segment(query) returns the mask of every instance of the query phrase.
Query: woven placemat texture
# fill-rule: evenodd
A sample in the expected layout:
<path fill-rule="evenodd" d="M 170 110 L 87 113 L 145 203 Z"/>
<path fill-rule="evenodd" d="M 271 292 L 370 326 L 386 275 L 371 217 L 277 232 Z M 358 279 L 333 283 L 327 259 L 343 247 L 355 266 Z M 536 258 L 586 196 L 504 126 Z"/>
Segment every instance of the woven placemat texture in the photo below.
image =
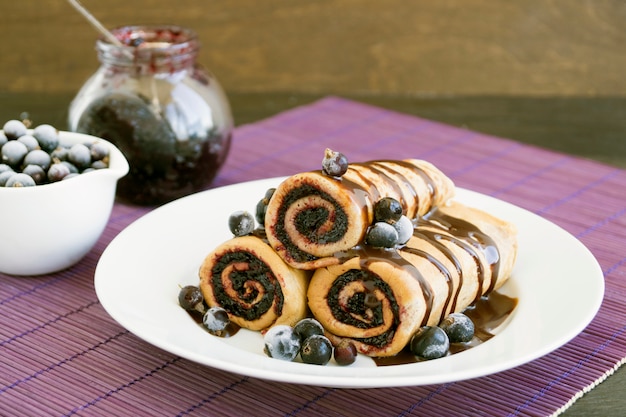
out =
<path fill-rule="evenodd" d="M 311 416 L 386 416 L 555 415 L 617 368 L 626 358 L 626 276 L 626 171 L 607 165 L 331 96 L 236 130 L 230 157 L 213 187 L 255 179 L 287 175 L 319 167 L 325 147 L 343 151 L 354 161 L 377 159 L 423 158 L 435 163 L 460 186 L 506 200 L 558 224 L 582 241 L 598 259 L 606 280 L 605 298 L 597 316 L 579 336 L 550 354 L 515 369 L 472 380 L 430 386 L 353 390 L 336 389 L 265 381 L 205 367 L 163 351 L 140 340 L 110 318 L 99 303 L 93 287 L 94 271 L 102 251 L 119 232 L 150 209 L 116 203 L 104 234 L 91 253 L 73 268 L 51 275 L 20 278 L 0 274 L 0 415 L 73 415 L 96 416 L 130 415 Z"/>

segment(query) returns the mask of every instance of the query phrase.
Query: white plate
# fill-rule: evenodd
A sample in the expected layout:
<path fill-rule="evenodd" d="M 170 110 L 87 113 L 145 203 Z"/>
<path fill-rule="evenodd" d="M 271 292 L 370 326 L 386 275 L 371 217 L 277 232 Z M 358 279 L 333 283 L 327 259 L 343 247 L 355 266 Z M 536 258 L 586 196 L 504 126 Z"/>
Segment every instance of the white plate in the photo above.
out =
<path fill-rule="evenodd" d="M 543 218 L 508 203 L 467 190 L 458 189 L 457 200 L 481 208 L 516 224 L 519 229 L 519 255 L 512 277 L 499 291 L 519 299 L 516 309 L 491 340 L 470 350 L 427 362 L 377 367 L 370 358 L 361 357 L 351 366 L 320 366 L 272 359 L 264 355 L 262 338 L 260 333 L 242 330 L 231 338 L 219 338 L 206 333 L 178 304 L 177 298 L 180 286 L 198 283 L 197 270 L 203 259 L 215 246 L 231 237 L 227 224 L 228 215 L 237 210 L 253 210 L 268 188 L 277 186 L 281 177 L 233 185 L 192 195 L 163 206 L 137 220 L 118 235 L 103 253 L 95 272 L 95 288 L 102 305 L 117 322 L 142 339 L 166 351 L 205 365 L 253 377 L 284 382 L 336 387 L 364 388 L 419 385 L 449 382 L 477 377 L 509 369 L 545 355 L 570 340 L 585 328 L 599 309 L 604 294 L 604 278 L 597 261 L 584 245 L 564 230 Z"/>

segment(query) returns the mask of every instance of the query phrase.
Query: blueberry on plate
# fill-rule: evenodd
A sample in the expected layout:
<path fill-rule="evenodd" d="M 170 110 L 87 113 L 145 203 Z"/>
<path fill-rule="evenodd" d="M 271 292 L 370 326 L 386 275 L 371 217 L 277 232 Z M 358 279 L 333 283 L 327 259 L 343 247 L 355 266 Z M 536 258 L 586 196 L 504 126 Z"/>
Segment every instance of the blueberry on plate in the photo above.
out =
<path fill-rule="evenodd" d="M 316 335 L 324 335 L 324 329 L 322 325 L 316 319 L 312 318 L 304 318 L 296 323 L 293 329 L 295 334 L 299 337 L 302 342 L 311 336 Z"/>
<path fill-rule="evenodd" d="M 463 343 L 471 341 L 474 335 L 475 331 L 474 323 L 472 321 L 468 316 L 462 313 L 450 313 L 439 325 L 446 333 L 452 343 Z"/>
<path fill-rule="evenodd" d="M 426 359 L 436 359 L 447 355 L 450 346 L 447 334 L 440 328 L 436 326 L 423 326 L 412 336 L 410 343 L 410 349 L 412 353 L 421 358 Z"/>
<path fill-rule="evenodd" d="M 264 351 L 267 356 L 278 359 L 289 361 L 291 361 L 295 359 L 300 351 L 301 343 L 299 338 L 293 331 L 292 327 L 287 325 L 277 325 L 271 328 L 264 334 Z"/>
<path fill-rule="evenodd" d="M 356 347 L 352 341 L 347 339 L 343 339 L 334 349 L 333 355 L 336 363 L 341 366 L 346 366 L 351 364 L 355 362 L 357 355 L 357 351 Z"/>
<path fill-rule="evenodd" d="M 230 323 L 230 319 L 225 309 L 219 306 L 215 306 L 208 309 L 203 317 L 203 323 L 207 330 L 214 335 L 221 336 L 227 328 Z"/>
<path fill-rule="evenodd" d="M 202 293 L 198 286 L 188 285 L 180 289 L 178 297 L 179 305 L 183 308 L 188 311 L 200 311 L 204 300 Z"/>
<path fill-rule="evenodd" d="M 333 348 L 331 342 L 326 336 L 316 334 L 309 337 L 303 342 L 300 351 L 300 355 L 303 362 L 305 363 L 317 365 L 326 365 L 331 359 L 333 352 Z"/>
<path fill-rule="evenodd" d="M 255 225 L 255 219 L 252 214 L 246 211 L 236 211 L 230 215 L 228 222 L 230 231 L 236 236 L 244 236 L 249 234 L 253 232 Z"/>
<path fill-rule="evenodd" d="M 257 222 L 259 223 L 260 227 L 264 227 L 265 219 L 268 205 L 270 200 L 272 196 L 276 190 L 275 188 L 269 188 L 266 192 L 264 197 L 258 202 L 256 206 L 255 217 Z"/>

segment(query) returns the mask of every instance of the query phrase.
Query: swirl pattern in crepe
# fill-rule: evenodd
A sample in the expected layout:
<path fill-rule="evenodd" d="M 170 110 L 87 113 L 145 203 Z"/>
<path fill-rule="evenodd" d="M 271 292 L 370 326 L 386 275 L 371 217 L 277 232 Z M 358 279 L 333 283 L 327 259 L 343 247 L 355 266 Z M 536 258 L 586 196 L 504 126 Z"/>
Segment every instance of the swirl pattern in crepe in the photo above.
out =
<path fill-rule="evenodd" d="M 449 313 L 461 311 L 485 295 L 498 288 L 509 278 L 516 258 L 517 248 L 516 232 L 513 226 L 482 211 L 454 202 L 439 208 L 424 219 L 418 220 L 413 236 L 406 245 L 395 250 L 389 250 L 361 247 L 347 253 L 340 263 L 315 270 L 308 289 L 308 304 L 315 318 L 321 322 L 335 345 L 345 338 L 352 339 L 360 353 L 379 357 L 396 355 L 409 343 L 411 336 L 423 325 L 438 325 Z"/>
<path fill-rule="evenodd" d="M 401 161 L 377 161 L 350 164 L 346 173 L 340 178 L 328 176 L 319 171 L 314 171 L 293 175 L 279 185 L 269 203 L 265 220 L 265 227 L 269 243 L 286 262 L 299 269 L 312 269 L 338 263 L 337 253 L 351 249 L 362 241 L 368 228 L 374 220 L 374 204 L 383 197 L 393 197 L 401 203 L 405 215 L 411 218 L 423 215 L 449 200 L 454 194 L 454 183 L 437 168 L 426 161 L 412 159 Z"/>
<path fill-rule="evenodd" d="M 273 250 L 262 235 L 256 234 L 232 238 L 219 246 L 206 256 L 199 270 L 200 287 L 208 306 L 222 306 L 228 313 L 230 320 L 241 327 L 253 330 L 264 330 L 271 326 L 281 324 L 293 325 L 307 315 L 306 290 L 310 276 L 309 272 L 295 269 L 285 263 Z"/>

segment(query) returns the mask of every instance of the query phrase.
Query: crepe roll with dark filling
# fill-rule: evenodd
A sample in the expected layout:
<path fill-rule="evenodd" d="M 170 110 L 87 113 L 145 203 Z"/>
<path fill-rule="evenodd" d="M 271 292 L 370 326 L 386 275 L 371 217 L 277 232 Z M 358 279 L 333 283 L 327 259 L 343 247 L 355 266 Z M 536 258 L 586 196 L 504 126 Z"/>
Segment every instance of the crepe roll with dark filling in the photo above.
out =
<path fill-rule="evenodd" d="M 243 328 L 254 330 L 263 330 L 275 325 L 282 324 L 293 325 L 307 315 L 306 291 L 310 275 L 308 271 L 297 270 L 284 262 L 275 252 L 261 234 L 233 238 L 223 243 L 206 256 L 199 270 L 200 288 L 209 307 L 220 306 L 226 310 L 231 321 Z"/>
<path fill-rule="evenodd" d="M 376 161 L 350 164 L 346 173 L 340 177 L 332 177 L 320 171 L 301 173 L 290 177 L 279 185 L 270 200 L 265 218 L 265 227 L 269 243 L 286 262 L 299 269 L 313 269 L 338 263 L 338 256 L 361 242 L 374 218 L 374 204 L 383 197 L 393 197 L 401 203 L 404 214 L 410 218 L 422 216 L 449 200 L 454 195 L 454 183 L 430 162 L 412 159 L 400 161 Z"/>
<path fill-rule="evenodd" d="M 393 249 L 380 249 L 363 246 L 345 254 L 340 263 L 318 269 L 311 279 L 308 291 L 308 304 L 315 318 L 324 326 L 331 341 L 335 344 L 346 338 L 352 340 L 360 353 L 375 357 L 394 356 L 405 348 L 412 336 L 422 326 L 439 324 L 449 313 L 462 311 L 479 299 L 500 287 L 511 275 L 517 252 L 516 230 L 513 225 L 481 211 L 454 202 L 439 208 L 423 219 L 417 220 L 413 236 L 406 245 Z"/>

